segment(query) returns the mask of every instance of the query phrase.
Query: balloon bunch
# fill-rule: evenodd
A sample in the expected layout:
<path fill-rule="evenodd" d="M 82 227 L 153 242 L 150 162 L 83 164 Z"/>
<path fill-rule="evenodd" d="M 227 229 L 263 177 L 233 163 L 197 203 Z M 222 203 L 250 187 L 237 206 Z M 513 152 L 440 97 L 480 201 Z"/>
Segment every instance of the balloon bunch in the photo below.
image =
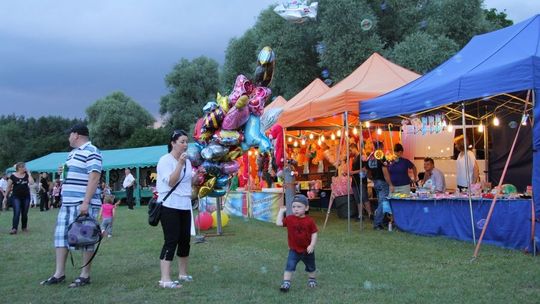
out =
<path fill-rule="evenodd" d="M 258 147 L 260 153 L 268 153 L 271 147 L 270 141 L 261 130 L 259 117 L 263 114 L 266 101 L 271 97 L 271 91 L 267 86 L 271 81 L 274 69 L 275 55 L 271 47 L 263 47 L 258 56 L 258 63 L 255 73 L 254 81 L 249 80 L 246 76 L 242 75 L 237 76 L 232 92 L 227 97 L 218 93 L 215 101 L 208 102 L 203 108 L 204 115 L 196 121 L 193 136 L 197 143 L 188 147 L 188 156 L 193 166 L 203 166 L 207 173 L 198 173 L 193 189 L 193 197 L 203 197 L 208 196 L 219 197 L 225 195 L 230 177 L 239 171 L 239 165 L 236 160 L 252 147 Z"/>

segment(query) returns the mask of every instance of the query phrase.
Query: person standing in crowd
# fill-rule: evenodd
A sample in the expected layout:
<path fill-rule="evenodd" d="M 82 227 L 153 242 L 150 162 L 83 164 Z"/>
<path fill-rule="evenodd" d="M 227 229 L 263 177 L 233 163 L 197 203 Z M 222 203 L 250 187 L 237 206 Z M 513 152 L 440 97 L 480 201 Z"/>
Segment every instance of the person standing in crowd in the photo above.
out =
<path fill-rule="evenodd" d="M 37 195 L 39 191 L 39 182 L 35 180 L 34 181 L 34 182 L 29 184 L 30 194 L 30 208 L 33 208 L 38 205 L 38 195 Z"/>
<path fill-rule="evenodd" d="M 97 190 L 100 179 L 102 167 L 102 155 L 98 148 L 89 141 L 89 132 L 87 126 L 80 124 L 76 124 L 70 129 L 69 140 L 70 145 L 73 149 L 69 154 L 66 161 L 64 182 L 61 190 L 62 202 L 58 215 L 54 237 L 54 242 L 56 258 L 56 264 L 55 273 L 46 280 L 42 281 L 40 285 L 54 285 L 65 281 L 65 264 L 67 259 L 68 249 L 68 226 L 76 219 L 79 214 L 87 215 L 95 219 L 97 219 L 101 206 L 100 194 Z M 94 244 L 83 249 L 83 262 L 86 266 L 82 268 L 79 277 L 74 280 L 68 287 L 75 288 L 90 284 L 90 273 L 91 265 L 90 260 L 93 255 Z"/>
<path fill-rule="evenodd" d="M 4 173 L 0 179 L 0 201 L 3 202 L 5 197 L 7 197 L 6 194 L 6 192 L 8 184 L 8 176 L 5 174 Z M 2 202 L 2 210 L 6 210 L 7 205 L 6 207 Z"/>
<path fill-rule="evenodd" d="M 45 171 L 41 174 L 40 183 L 40 189 L 39 193 L 40 197 L 40 211 L 48 211 L 49 209 L 49 191 L 50 187 L 49 186 L 48 175 Z"/>
<path fill-rule="evenodd" d="M 353 193 L 357 206 L 359 214 L 356 220 L 360 222 L 363 212 L 363 205 L 366 210 L 370 219 L 372 216 L 372 212 L 370 203 L 368 198 L 367 175 L 367 171 L 365 166 L 365 162 L 362 162 L 362 156 L 356 144 L 350 144 L 349 148 L 350 150 L 350 156 L 353 160 L 352 165 L 352 169 L 350 173 L 352 177 L 352 187 Z"/>
<path fill-rule="evenodd" d="M 444 174 L 439 169 L 435 168 L 434 164 L 434 160 L 428 157 L 424 159 L 424 176 L 421 182 L 422 187 L 426 187 L 433 190 L 437 193 L 444 193 L 446 190 L 446 186 Z"/>
<path fill-rule="evenodd" d="M 375 212 L 373 226 L 375 230 L 380 230 L 384 229 L 383 224 L 384 216 L 383 207 L 383 203 L 387 198 L 389 194 L 389 186 L 385 178 L 383 171 L 384 164 L 385 160 L 384 155 L 379 159 L 376 158 L 375 152 L 368 154 L 367 164 L 368 176 L 373 181 L 374 189 L 377 192 L 378 206 Z M 383 143 L 379 141 L 374 144 L 375 151 L 379 151 L 383 154 Z"/>
<path fill-rule="evenodd" d="M 286 227 L 288 232 L 288 241 L 289 251 L 286 265 L 280 290 L 286 293 L 290 288 L 292 275 L 299 261 L 303 261 L 305 265 L 305 269 L 308 274 L 308 285 L 311 289 L 317 286 L 316 275 L 315 253 L 314 252 L 318 236 L 318 229 L 313 219 L 305 214 L 309 210 L 308 199 L 306 196 L 299 194 L 294 197 L 292 204 L 293 214 L 285 217 L 286 211 L 286 207 L 281 207 L 276 220 L 276 225 Z"/>
<path fill-rule="evenodd" d="M 60 199 L 61 201 L 61 187 L 62 187 L 60 179 L 56 179 L 55 183 L 54 184 L 52 192 L 53 200 L 52 207 L 55 208 L 59 208 L 60 204 L 61 204 Z"/>
<path fill-rule="evenodd" d="M 383 169 L 384 176 L 389 186 L 390 193 L 399 193 L 410 194 L 411 186 L 410 188 L 411 182 L 417 182 L 417 170 L 414 164 L 409 160 L 403 157 L 403 147 L 400 143 L 396 143 L 394 147 L 394 153 L 396 157 L 393 161 L 389 162 Z M 410 168 L 413 172 L 414 176 L 414 180 L 411 180 L 409 173 Z"/>
<path fill-rule="evenodd" d="M 193 280 L 192 276 L 187 274 L 190 249 L 190 236 L 195 234 L 192 212 L 191 197 L 193 179 L 197 177 L 192 172 L 192 166 L 190 161 L 187 157 L 188 140 L 188 136 L 186 132 L 182 130 L 175 130 L 170 138 L 168 145 L 168 153 L 161 157 L 157 165 L 157 190 L 159 194 L 158 200 L 162 202 L 161 212 L 161 216 L 160 220 L 164 236 L 164 242 L 160 255 L 160 263 L 161 277 L 159 283 L 159 287 L 176 289 L 182 286 L 180 282 L 184 281 L 188 282 Z M 175 252 L 178 257 L 178 263 L 179 275 L 178 280 L 171 280 L 170 268 Z M 176 184 L 178 186 L 168 195 Z M 204 173 L 202 165 L 199 170 Z"/>
<path fill-rule="evenodd" d="M 454 139 L 454 143 L 455 147 L 459 152 L 456 163 L 457 186 L 460 191 L 463 191 L 469 188 L 469 184 L 473 184 L 480 181 L 479 176 L 479 167 L 475 156 L 473 152 L 465 148 L 464 141 L 464 136 L 460 135 Z M 467 155 L 469 161 L 466 161 L 465 154 Z"/>
<path fill-rule="evenodd" d="M 131 173 L 130 169 L 126 167 L 125 172 L 125 177 L 123 183 L 123 188 L 125 189 L 126 193 L 126 202 L 128 206 L 129 209 L 133 209 L 133 194 L 135 182 L 135 179 Z"/>
<path fill-rule="evenodd" d="M 13 209 L 12 229 L 10 232 L 11 235 L 17 234 L 19 222 L 21 218 L 21 227 L 23 232 L 27 232 L 28 214 L 30 199 L 30 193 L 29 184 L 34 182 L 34 181 L 24 162 L 18 162 L 15 166 L 16 171 L 10 176 L 5 196 L 3 200 L 3 204 L 7 204 L 7 199 L 12 192 L 12 197 L 11 197 Z"/>

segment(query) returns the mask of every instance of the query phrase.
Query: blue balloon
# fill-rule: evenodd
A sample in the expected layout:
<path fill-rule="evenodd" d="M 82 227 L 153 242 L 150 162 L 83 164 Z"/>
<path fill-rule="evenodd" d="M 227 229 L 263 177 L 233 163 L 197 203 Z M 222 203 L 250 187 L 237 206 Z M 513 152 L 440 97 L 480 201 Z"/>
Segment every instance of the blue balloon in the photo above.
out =
<path fill-rule="evenodd" d="M 224 175 L 219 177 L 218 177 L 216 181 L 215 187 L 220 188 L 226 187 L 228 185 L 229 177 L 228 175 Z"/>
<path fill-rule="evenodd" d="M 262 153 L 269 151 L 271 147 L 271 143 L 269 139 L 261 132 L 260 123 L 260 116 L 250 115 L 248 120 L 244 127 L 244 140 L 241 145 L 241 146 L 244 151 L 249 150 L 250 147 L 259 147 L 259 151 Z"/>
<path fill-rule="evenodd" d="M 210 197 L 221 197 L 225 195 L 226 194 L 226 190 L 222 189 L 214 189 L 207 195 Z"/>
<path fill-rule="evenodd" d="M 188 158 L 191 162 L 192 166 L 198 167 L 201 164 L 203 160 L 200 154 L 202 147 L 200 144 L 190 143 L 188 144 L 187 153 Z"/>

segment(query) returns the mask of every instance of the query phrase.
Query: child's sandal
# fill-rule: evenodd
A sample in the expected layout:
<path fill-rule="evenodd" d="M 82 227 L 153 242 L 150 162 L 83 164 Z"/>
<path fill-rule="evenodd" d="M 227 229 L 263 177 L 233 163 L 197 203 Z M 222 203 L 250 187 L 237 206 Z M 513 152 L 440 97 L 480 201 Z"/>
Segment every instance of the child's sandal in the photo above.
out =
<path fill-rule="evenodd" d="M 175 289 L 180 288 L 183 286 L 177 281 L 169 281 L 167 282 L 159 281 L 159 287 L 167 289 Z"/>
<path fill-rule="evenodd" d="M 314 279 L 310 278 L 309 280 L 308 278 L 308 287 L 313 288 L 315 288 L 317 285 L 316 279 Z"/>

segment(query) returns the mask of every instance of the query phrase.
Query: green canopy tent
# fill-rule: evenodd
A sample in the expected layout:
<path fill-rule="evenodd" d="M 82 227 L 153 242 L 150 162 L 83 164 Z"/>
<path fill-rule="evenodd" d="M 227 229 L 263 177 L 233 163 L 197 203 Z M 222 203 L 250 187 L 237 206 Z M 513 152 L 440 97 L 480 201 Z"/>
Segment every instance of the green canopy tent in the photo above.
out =
<path fill-rule="evenodd" d="M 105 172 L 105 180 L 109 185 L 111 170 L 130 168 L 136 168 L 136 172 L 135 177 L 137 181 L 140 181 L 140 168 L 151 167 L 156 166 L 161 156 L 167 153 L 167 145 L 155 146 L 135 148 L 108 150 L 101 150 L 103 159 L 102 167 Z M 55 152 L 33 160 L 26 162 L 27 168 L 33 172 L 46 172 L 51 174 L 53 179 L 56 179 L 58 172 L 58 168 L 64 164 L 69 152 Z M 139 207 L 142 195 L 142 197 L 150 196 L 152 192 L 144 193 L 141 189 L 140 183 L 136 182 L 136 187 L 134 192 L 136 203 Z M 124 191 L 116 191 L 117 198 L 125 197 Z M 13 172 L 14 168 L 9 168 L 7 172 Z"/>

